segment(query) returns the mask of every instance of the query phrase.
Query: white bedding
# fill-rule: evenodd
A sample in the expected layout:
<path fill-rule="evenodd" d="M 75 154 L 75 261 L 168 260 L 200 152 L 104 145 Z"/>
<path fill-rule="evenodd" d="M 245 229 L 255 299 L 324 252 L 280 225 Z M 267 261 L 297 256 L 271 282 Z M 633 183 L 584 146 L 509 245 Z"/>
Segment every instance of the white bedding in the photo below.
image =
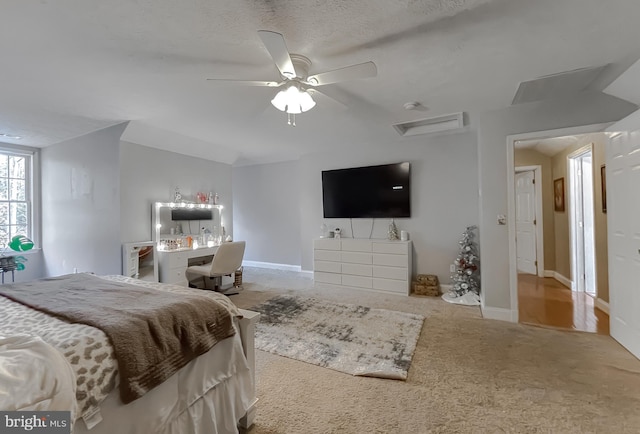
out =
<path fill-rule="evenodd" d="M 0 405 L 0 409 L 6 411 L 45 411 L 50 410 L 71 411 L 72 421 L 77 411 L 75 376 L 71 367 L 63 356 L 54 348 L 38 337 L 27 335 L 15 335 L 13 336 L 0 336 Z"/>
<path fill-rule="evenodd" d="M 7 336 L 13 336 L 25 334 L 38 337 L 61 353 L 73 369 L 77 385 L 76 393 L 78 413 L 75 417 L 81 417 L 96 411 L 99 404 L 116 385 L 117 363 L 107 336 L 99 329 L 85 325 L 68 323 L 0 296 L 0 311 L 3 317 L 0 327 L 0 335 Z"/>
<path fill-rule="evenodd" d="M 252 396 L 250 375 L 241 345 L 240 334 L 220 342 L 207 353 L 194 360 L 166 382 L 136 401 L 126 406 L 121 404 L 117 388 L 117 365 L 111 344 L 105 334 L 97 328 L 78 324 L 70 324 L 0 296 L 0 310 L 4 320 L 0 323 L 0 335 L 10 338 L 7 345 L 13 342 L 18 345 L 20 335 L 34 349 L 29 351 L 56 351 L 59 361 L 54 371 L 47 370 L 39 373 L 50 382 L 65 383 L 75 390 L 75 402 L 62 409 L 74 409 L 75 418 L 82 418 L 86 423 L 77 423 L 74 432 L 83 432 L 89 427 L 97 426 L 91 429 L 90 433 L 139 432 L 185 432 L 183 423 L 178 430 L 169 431 L 159 428 L 169 421 L 192 420 L 188 413 L 197 409 L 202 415 L 195 415 L 197 419 L 216 412 L 216 407 L 227 405 L 233 407 L 233 413 L 246 410 L 250 404 L 248 397 Z M 122 276 L 104 276 L 105 279 L 123 282 L 173 292 L 188 292 L 193 290 L 183 287 L 142 281 Z M 48 390 L 26 392 L 24 401 L 11 405 L 27 405 L 37 394 L 55 396 L 58 403 L 62 403 L 63 389 L 59 387 L 57 395 L 51 390 L 52 386 L 46 382 Z M 230 311 L 234 317 L 239 315 L 239 311 L 228 298 L 213 292 L 202 292 L 222 302 Z M 124 417 L 119 412 L 128 413 L 132 408 L 143 412 L 148 418 L 137 415 L 133 418 Z M 222 396 L 223 389 L 233 387 L 241 391 L 228 399 Z M 144 420 L 143 430 L 130 428 L 138 420 Z M 112 413 L 111 408 L 119 415 L 115 419 L 103 413 Z M 216 413 L 227 412 L 231 409 L 218 408 Z M 220 432 L 237 432 L 234 422 L 232 430 Z M 99 423 L 102 418 L 109 419 L 108 423 Z M 0 409 L 5 411 L 5 404 L 0 403 Z M 219 432 L 207 428 L 205 432 Z M 66 400 L 70 391 L 65 389 Z M 211 400 L 220 393 L 218 400 Z M 69 384 L 69 370 L 72 379 Z M 150 426 L 157 428 L 149 431 Z M 159 416 L 157 409 L 162 409 Z"/>

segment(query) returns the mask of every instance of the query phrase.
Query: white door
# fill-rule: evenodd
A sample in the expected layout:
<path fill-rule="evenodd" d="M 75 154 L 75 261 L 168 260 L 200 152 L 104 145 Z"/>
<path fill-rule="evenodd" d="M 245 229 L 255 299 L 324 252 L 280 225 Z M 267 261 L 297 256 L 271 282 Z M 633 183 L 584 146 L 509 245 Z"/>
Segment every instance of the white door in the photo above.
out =
<path fill-rule="evenodd" d="M 609 128 L 608 131 L 613 132 L 606 154 L 606 192 L 607 208 L 610 302 L 610 329 L 611 335 L 637 357 L 640 358 L 640 146 L 640 110 Z"/>
<path fill-rule="evenodd" d="M 534 171 L 517 172 L 515 176 L 516 212 L 516 238 L 517 268 L 519 272 L 530 274 L 537 274 L 536 236 L 536 230 L 535 226 L 536 222 L 535 207 L 536 201 L 534 179 Z"/>
<path fill-rule="evenodd" d="M 595 233 L 593 187 L 592 147 L 589 145 L 569 155 L 571 213 L 570 218 L 572 244 L 572 277 L 574 284 L 574 290 L 581 292 L 586 292 L 592 296 L 596 295 Z"/>

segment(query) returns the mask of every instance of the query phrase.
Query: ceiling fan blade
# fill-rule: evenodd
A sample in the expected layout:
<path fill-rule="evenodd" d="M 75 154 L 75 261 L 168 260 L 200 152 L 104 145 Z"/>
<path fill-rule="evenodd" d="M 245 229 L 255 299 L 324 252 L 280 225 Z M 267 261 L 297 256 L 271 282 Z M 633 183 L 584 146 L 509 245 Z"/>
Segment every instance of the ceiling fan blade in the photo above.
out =
<path fill-rule="evenodd" d="M 375 77 L 377 74 L 377 67 L 372 61 L 354 65 L 314 75 L 309 76 L 306 81 L 309 84 L 313 86 L 319 86 L 344 81 L 363 78 Z"/>
<path fill-rule="evenodd" d="M 243 80 L 225 79 L 207 78 L 207 81 L 214 81 L 227 83 L 240 85 L 251 86 L 279 87 L 282 83 L 271 81 L 259 81 Z"/>
<path fill-rule="evenodd" d="M 260 30 L 258 33 L 264 44 L 270 54 L 282 76 L 290 78 L 296 77 L 296 72 L 285 42 L 283 35 L 272 31 Z"/>
<path fill-rule="evenodd" d="M 320 97 L 329 101 L 334 105 L 343 109 L 349 108 L 348 107 L 345 101 L 340 101 L 340 100 L 333 96 L 328 95 L 328 93 L 323 91 L 322 92 L 317 89 L 314 88 L 308 89 L 308 92 L 312 95 L 310 96 L 315 97 L 320 96 Z"/>

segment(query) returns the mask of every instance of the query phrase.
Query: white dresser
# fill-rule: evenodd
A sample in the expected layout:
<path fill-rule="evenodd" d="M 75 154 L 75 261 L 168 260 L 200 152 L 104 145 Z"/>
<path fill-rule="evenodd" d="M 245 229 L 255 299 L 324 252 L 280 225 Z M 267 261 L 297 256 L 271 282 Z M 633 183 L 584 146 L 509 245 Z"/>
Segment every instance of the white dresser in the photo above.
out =
<path fill-rule="evenodd" d="M 394 241 L 371 239 L 359 239 L 345 238 L 339 239 L 326 238 L 314 240 L 314 281 L 320 283 L 406 295 L 410 295 L 412 256 L 411 241 Z"/>
<path fill-rule="evenodd" d="M 190 259 L 204 257 L 214 255 L 218 246 L 207 248 L 164 250 L 158 250 L 159 272 L 160 282 L 165 283 L 169 283 L 184 286 L 188 286 L 188 282 L 185 273 Z"/>

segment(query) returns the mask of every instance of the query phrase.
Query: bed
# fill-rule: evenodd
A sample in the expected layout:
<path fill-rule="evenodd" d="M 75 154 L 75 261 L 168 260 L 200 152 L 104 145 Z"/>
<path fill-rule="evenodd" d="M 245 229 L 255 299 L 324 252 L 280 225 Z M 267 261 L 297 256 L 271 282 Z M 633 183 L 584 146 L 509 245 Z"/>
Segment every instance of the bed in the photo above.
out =
<path fill-rule="evenodd" d="M 133 291 L 146 291 L 146 296 L 177 297 L 184 299 L 191 297 L 205 310 L 205 303 L 215 303 L 222 316 L 229 318 L 228 331 L 224 332 L 211 348 L 189 360 L 185 360 L 171 373 L 161 372 L 159 384 L 152 384 L 131 373 L 132 359 L 122 358 L 122 345 L 95 326 L 75 323 L 44 312 L 57 301 L 51 296 L 44 309 L 26 295 L 25 284 L 0 286 L 0 369 L 0 410 L 70 410 L 74 434 L 151 433 L 238 433 L 238 426 L 248 428 L 253 422 L 256 407 L 255 380 L 254 328 L 258 313 L 237 309 L 228 298 L 218 293 L 138 280 L 122 276 L 69 275 L 46 279 L 48 285 L 69 285 L 65 279 L 88 279 L 91 284 L 78 281 L 87 286 L 106 287 L 108 292 L 112 286 Z M 206 322 L 209 329 L 225 322 L 221 319 Z M 166 327 L 180 333 L 185 333 L 181 324 Z M 181 346 L 188 339 L 181 335 L 177 339 Z M 76 306 L 76 302 L 61 301 L 67 303 Z M 185 353 L 193 352 L 185 346 Z M 129 300 L 122 304 L 135 304 Z M 127 312 L 132 317 L 137 312 Z M 107 317 L 118 318 L 110 313 Z M 154 335 L 153 340 L 162 340 Z"/>

